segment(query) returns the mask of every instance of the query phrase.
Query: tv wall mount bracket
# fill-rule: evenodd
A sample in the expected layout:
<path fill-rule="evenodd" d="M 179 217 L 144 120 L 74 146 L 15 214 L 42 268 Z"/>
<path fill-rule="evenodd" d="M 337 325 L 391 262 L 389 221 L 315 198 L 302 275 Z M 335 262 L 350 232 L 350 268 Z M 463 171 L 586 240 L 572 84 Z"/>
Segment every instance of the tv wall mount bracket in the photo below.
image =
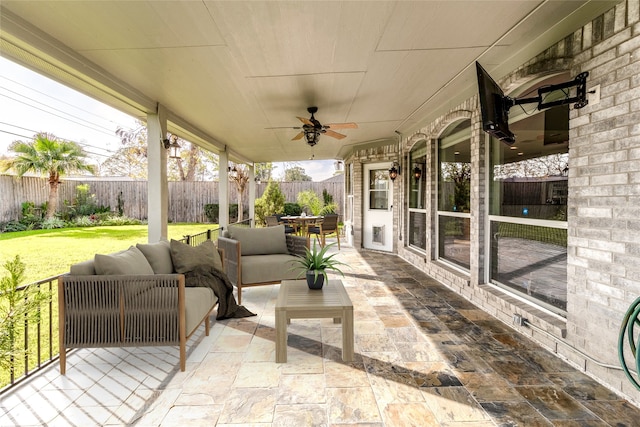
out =
<path fill-rule="evenodd" d="M 504 105 L 507 111 L 512 107 L 516 105 L 528 104 L 533 103 L 537 103 L 537 109 L 539 110 L 571 103 L 575 103 L 574 108 L 579 109 L 585 107 L 588 103 L 586 86 L 586 82 L 589 72 L 582 72 L 575 77 L 572 81 L 542 87 L 538 89 L 538 94 L 536 97 L 522 98 L 518 99 L 504 96 Z M 560 90 L 565 94 L 565 98 L 544 102 L 545 95 Z M 576 87 L 576 96 L 572 97 L 569 96 L 569 89 Z"/>

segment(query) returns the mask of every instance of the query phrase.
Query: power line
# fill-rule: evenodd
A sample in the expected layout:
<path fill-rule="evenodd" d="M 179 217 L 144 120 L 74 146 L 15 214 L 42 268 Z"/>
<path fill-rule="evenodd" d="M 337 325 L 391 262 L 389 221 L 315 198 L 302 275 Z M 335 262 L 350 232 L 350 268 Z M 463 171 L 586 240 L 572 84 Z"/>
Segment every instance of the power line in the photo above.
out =
<path fill-rule="evenodd" d="M 7 131 L 1 130 L 0 128 L 0 132 L 7 134 L 8 134 L 20 137 L 22 138 L 33 139 L 33 137 L 31 137 L 15 133 Z"/>
<path fill-rule="evenodd" d="M 15 80 L 9 78 L 5 76 L 0 75 L 0 77 L 14 84 L 25 88 L 31 91 L 39 94 L 51 99 L 55 101 L 69 106 L 77 110 L 83 111 L 85 113 L 93 116 L 99 119 L 105 120 L 111 123 L 119 125 L 112 120 L 107 120 L 102 116 L 82 109 L 76 106 L 61 99 L 52 96 L 46 93 L 32 88 Z M 73 90 L 65 86 L 62 86 L 66 89 Z M 92 98 L 88 97 L 87 98 L 94 100 Z"/>
<path fill-rule="evenodd" d="M 0 129 L 0 133 L 3 133 L 12 135 L 27 139 L 29 139 L 33 140 L 35 138 L 11 132 Z M 108 158 L 112 156 L 110 155 L 102 154 L 87 150 L 84 150 L 87 154 L 91 154 L 96 156 Z M 74 142 L 79 145 L 83 145 L 83 144 L 68 140 L 68 141 L 73 142 Z M 102 148 L 98 147 L 91 146 L 89 147 L 101 149 Z M 103 149 L 107 151 L 109 150 L 105 149 Z"/>
<path fill-rule="evenodd" d="M 112 134 L 103 130 L 97 129 L 90 126 L 86 124 L 73 120 L 63 116 L 32 105 L 20 100 L 4 94 L 0 94 L 0 95 L 16 102 L 26 105 L 30 107 L 52 115 L 71 122 L 88 128 L 97 132 L 103 133 L 107 135 L 112 136 Z M 61 110 L 57 110 L 52 107 L 48 107 L 54 110 L 62 112 Z M 77 119 L 85 121 L 83 120 L 85 119 L 79 118 Z M 72 117 L 77 118 L 76 116 L 70 115 Z M 37 102 L 37 101 L 30 99 L 32 101 Z M 102 127 L 104 129 L 111 130 L 106 128 Z"/>
<path fill-rule="evenodd" d="M 85 146 L 106 151 L 110 153 L 110 154 L 114 154 L 118 150 L 112 150 L 105 148 L 89 144 L 89 143 L 78 142 L 68 138 L 61 137 L 59 138 L 63 139 L 67 141 L 73 142 L 81 146 Z M 4 122 L 0 122 L 0 124 L 11 126 L 20 129 L 32 132 L 35 134 L 41 133 L 40 132 L 30 129 Z M 19 136 L 29 139 L 35 139 L 32 137 L 15 134 L 11 132 L 3 131 L 2 132 Z"/>
<path fill-rule="evenodd" d="M 84 149 L 87 154 L 91 154 L 96 156 L 109 158 L 118 151 L 113 151 L 105 148 L 94 146 L 84 143 L 77 142 L 72 140 L 64 139 L 67 141 L 75 143 L 82 147 L 90 147 L 96 149 L 100 149 L 108 152 L 110 154 L 106 154 L 98 153 Z M 23 135 L 8 131 L 0 129 L 0 133 L 8 134 L 31 140 L 36 139 L 32 136 Z"/>
<path fill-rule="evenodd" d="M 18 136 L 27 139 L 35 139 L 32 137 L 30 137 L 3 130 L 0 129 L 0 133 L 3 133 Z M 88 154 L 90 154 L 95 156 L 108 158 L 112 156 L 104 154 L 94 152 L 87 150 L 83 150 Z M 95 148 L 100 148 L 98 147 L 92 147 Z M 75 141 L 71 141 L 69 142 L 73 142 Z M 78 143 L 77 143 L 77 144 L 81 145 Z"/>

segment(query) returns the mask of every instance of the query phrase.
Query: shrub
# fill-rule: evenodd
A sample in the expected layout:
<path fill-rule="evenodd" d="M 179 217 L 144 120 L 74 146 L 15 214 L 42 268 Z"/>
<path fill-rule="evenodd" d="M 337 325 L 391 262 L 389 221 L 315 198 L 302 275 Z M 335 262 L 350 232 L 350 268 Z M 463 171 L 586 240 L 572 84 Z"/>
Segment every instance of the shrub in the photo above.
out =
<path fill-rule="evenodd" d="M 110 213 L 95 213 L 89 216 L 91 220 L 95 222 L 100 224 L 104 221 L 107 221 L 111 219 L 113 215 Z"/>
<path fill-rule="evenodd" d="M 337 213 L 337 204 L 332 202 L 324 205 L 320 211 L 320 215 L 335 214 Z"/>
<path fill-rule="evenodd" d="M 95 221 L 90 218 L 92 217 L 88 216 L 80 216 L 78 217 L 77 217 L 73 220 L 72 224 L 79 227 L 88 227 L 97 225 Z"/>
<path fill-rule="evenodd" d="M 256 199 L 255 207 L 256 221 L 264 223 L 266 215 L 267 216 L 284 212 L 285 197 L 280 188 L 279 183 L 270 180 L 263 194 L 260 198 Z"/>
<path fill-rule="evenodd" d="M 96 213 L 97 205 L 96 201 L 95 194 L 89 194 L 89 184 L 84 184 L 76 186 L 75 214 L 76 215 L 90 215 Z"/>
<path fill-rule="evenodd" d="M 255 200 L 254 210 L 255 214 L 255 220 L 256 224 L 260 224 L 265 225 L 265 217 L 269 215 L 266 214 L 266 203 L 264 199 L 260 198 L 259 198 Z"/>
<path fill-rule="evenodd" d="M 40 315 L 40 306 L 50 298 L 50 293 L 35 287 L 28 287 L 23 290 L 16 289 L 23 283 L 26 267 L 18 255 L 14 259 L 5 262 L 3 267 L 9 274 L 0 278 L 0 368 L 8 370 L 12 367 L 12 359 L 24 357 L 24 352 L 20 346 L 16 346 L 16 342 L 25 323 L 37 321 Z"/>
<path fill-rule="evenodd" d="M 302 206 L 304 210 L 313 215 L 319 215 L 323 206 L 321 200 L 315 192 L 311 190 L 307 190 L 299 193 L 297 197 L 298 204 Z"/>
<path fill-rule="evenodd" d="M 66 225 L 65 221 L 61 220 L 62 219 L 55 217 L 51 217 L 53 218 L 49 218 L 42 221 L 41 226 L 42 229 L 53 229 L 64 228 Z"/>
<path fill-rule="evenodd" d="M 124 192 L 120 191 L 117 197 L 117 208 L 118 216 L 124 216 L 124 202 L 123 193 Z"/>
<path fill-rule="evenodd" d="M 14 232 L 23 231 L 27 230 L 27 226 L 18 221 L 7 221 L 9 222 L 0 223 L 0 232 Z"/>
<path fill-rule="evenodd" d="M 143 223 L 142 221 L 134 218 L 130 218 L 125 216 L 110 215 L 100 221 L 99 225 L 108 226 L 131 225 L 139 225 Z"/>
<path fill-rule="evenodd" d="M 25 229 L 33 229 L 40 228 L 40 225 L 43 219 L 44 213 L 47 207 L 47 203 L 44 203 L 37 207 L 34 202 L 23 202 L 21 206 L 22 217 L 20 221 L 25 227 Z"/>
<path fill-rule="evenodd" d="M 209 221 L 209 222 L 214 223 L 218 223 L 219 221 L 219 205 L 217 204 L 205 204 L 204 207 L 204 211 L 205 215 Z"/>
<path fill-rule="evenodd" d="M 66 221 L 73 222 L 77 217 L 88 216 L 100 213 L 110 213 L 110 206 L 99 205 L 97 204 L 95 194 L 90 194 L 89 191 L 90 187 L 89 184 L 84 184 L 76 186 L 76 194 L 74 203 L 70 203 L 66 199 L 64 202 L 64 208 L 60 214 L 60 218 Z"/>
<path fill-rule="evenodd" d="M 331 194 L 330 195 L 326 189 L 323 189 L 322 196 L 323 200 L 323 204 L 326 206 L 329 205 L 334 204 L 333 200 L 333 196 Z"/>
<path fill-rule="evenodd" d="M 302 212 L 302 208 L 298 203 L 294 203 L 288 202 L 284 204 L 284 208 L 283 213 L 286 215 L 297 216 L 301 214 Z"/>
<path fill-rule="evenodd" d="M 237 222 L 238 214 L 238 205 L 236 204 L 230 204 L 229 207 L 229 221 L 230 223 Z"/>
<path fill-rule="evenodd" d="M 204 208 L 205 215 L 210 223 L 219 223 L 219 204 L 206 204 Z M 238 204 L 229 204 L 229 222 L 232 223 L 237 221 L 238 215 Z M 243 217 L 248 217 L 248 210 L 245 209 L 243 212 L 244 213 Z"/>

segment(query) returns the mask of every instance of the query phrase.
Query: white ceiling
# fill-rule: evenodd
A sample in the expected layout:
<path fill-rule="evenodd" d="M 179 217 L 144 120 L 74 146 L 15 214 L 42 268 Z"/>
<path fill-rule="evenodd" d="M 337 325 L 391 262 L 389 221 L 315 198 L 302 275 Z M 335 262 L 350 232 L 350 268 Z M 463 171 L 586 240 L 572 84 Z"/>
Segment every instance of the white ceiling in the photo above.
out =
<path fill-rule="evenodd" d="M 2 0 L 0 7 L 0 50 L 1 54 L 142 119 L 160 103 L 168 110 L 169 130 L 216 152 L 226 146 L 233 158 L 253 162 L 307 160 L 313 153 L 316 159 L 343 158 L 355 146 L 397 140 L 397 133 L 407 135 L 476 92 L 474 61 L 479 60 L 495 79 L 501 77 L 620 1 L 411 1 L 393 2 L 371 1 L 46 1 Z M 318 106 L 316 117 L 321 123 L 356 122 L 359 128 L 339 130 L 348 137 L 340 141 L 324 135 L 313 149 L 302 140 L 290 141 L 299 131 L 291 128 L 302 124 L 295 116 L 308 117 L 308 106 Z"/>

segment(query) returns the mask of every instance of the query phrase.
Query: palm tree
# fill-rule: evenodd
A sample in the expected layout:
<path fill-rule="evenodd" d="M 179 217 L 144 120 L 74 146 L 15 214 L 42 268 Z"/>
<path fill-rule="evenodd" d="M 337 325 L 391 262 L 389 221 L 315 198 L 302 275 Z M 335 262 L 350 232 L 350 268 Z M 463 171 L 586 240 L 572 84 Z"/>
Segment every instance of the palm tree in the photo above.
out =
<path fill-rule="evenodd" d="M 17 155 L 3 162 L 3 171 L 14 170 L 20 177 L 29 172 L 33 172 L 43 175 L 48 175 L 50 190 L 46 218 L 51 218 L 56 213 L 58 188 L 61 176 L 67 173 L 85 171 L 95 173 L 94 166 L 85 162 L 86 154 L 77 143 L 61 140 L 49 133 L 39 133 L 30 142 L 14 141 L 8 149 Z"/>

